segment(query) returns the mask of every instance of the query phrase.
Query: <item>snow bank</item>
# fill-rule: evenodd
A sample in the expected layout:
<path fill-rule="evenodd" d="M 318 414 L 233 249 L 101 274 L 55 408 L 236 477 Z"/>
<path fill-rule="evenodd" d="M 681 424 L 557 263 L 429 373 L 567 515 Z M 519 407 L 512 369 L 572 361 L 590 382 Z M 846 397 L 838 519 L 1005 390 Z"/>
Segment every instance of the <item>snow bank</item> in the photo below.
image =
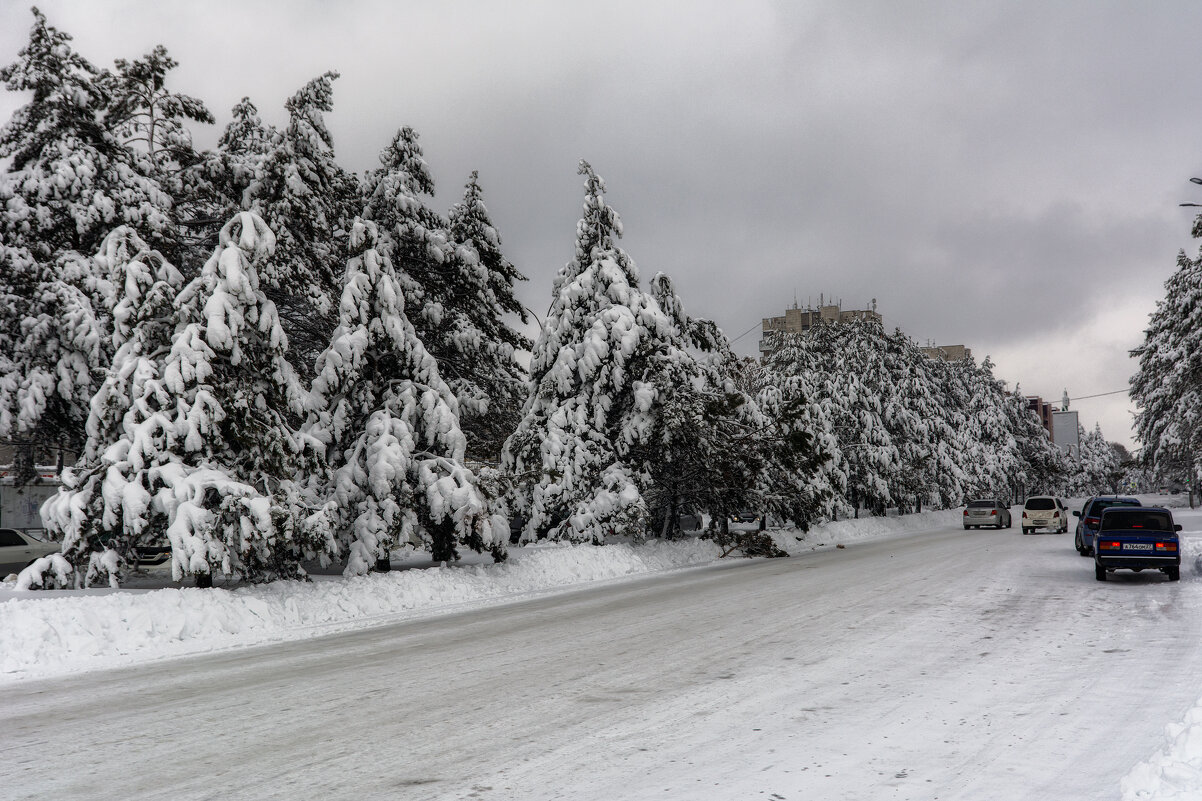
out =
<path fill-rule="evenodd" d="M 1202 797 L 1202 698 L 1179 721 L 1167 725 L 1165 745 L 1148 759 L 1134 766 L 1120 782 L 1122 801 L 1195 801 Z M 1193 564 L 1193 570 L 1183 569 L 1183 580 L 1191 580 L 1202 573 L 1202 539 L 1195 535 L 1202 534 L 1202 513 L 1194 510 L 1182 510 L 1173 516 L 1184 528 L 1183 534 L 1195 536 L 1182 537 L 1182 566 Z"/>
<path fill-rule="evenodd" d="M 918 532 L 961 525 L 963 514 L 961 509 L 953 509 L 897 516 L 893 511 L 887 517 L 866 517 L 828 522 L 813 527 L 806 533 L 791 528 L 770 532 L 779 547 L 792 554 L 812 550 L 819 547 Z"/>
<path fill-rule="evenodd" d="M 0 585 L 0 683 L 320 635 L 463 609 L 565 587 L 706 564 L 719 558 L 719 549 L 711 540 L 605 545 L 543 544 L 513 549 L 507 562 L 397 571 L 351 578 L 317 576 L 313 582 L 286 582 L 226 589 L 171 588 L 67 591 L 16 591 L 12 582 Z M 780 548 L 794 554 L 843 543 L 960 524 L 959 510 L 880 518 L 869 517 L 823 524 L 803 533 L 791 528 L 770 531 Z"/>
<path fill-rule="evenodd" d="M 0 636 L 0 683 L 284 640 L 303 638 L 469 607 L 575 584 L 620 578 L 709 563 L 720 555 L 714 543 L 696 539 L 676 542 L 652 542 L 636 546 L 540 545 L 514 550 L 507 563 L 409 570 L 344 579 L 277 583 L 226 590 L 167 588 L 150 591 L 0 591 Z"/>

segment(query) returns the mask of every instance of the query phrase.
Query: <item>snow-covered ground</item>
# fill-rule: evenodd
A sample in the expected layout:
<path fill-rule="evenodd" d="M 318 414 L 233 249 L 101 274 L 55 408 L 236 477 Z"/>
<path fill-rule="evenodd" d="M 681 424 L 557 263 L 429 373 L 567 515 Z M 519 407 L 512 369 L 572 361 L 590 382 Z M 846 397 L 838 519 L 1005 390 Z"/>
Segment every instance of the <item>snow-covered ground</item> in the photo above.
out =
<path fill-rule="evenodd" d="M 515 549 L 509 562 L 499 565 L 480 563 L 451 567 L 412 568 L 354 579 L 319 575 L 313 582 L 208 590 L 165 586 L 154 588 L 154 576 L 132 589 L 37 592 L 16 592 L 11 582 L 0 586 L 0 684 L 15 688 L 35 679 L 329 634 L 532 598 L 552 592 L 625 581 L 639 576 L 712 564 L 718 556 L 712 542 L 692 541 L 599 547 L 545 545 Z M 1202 699 L 1176 719 L 1164 716 L 1162 740 L 1144 742 L 1146 758 L 1131 767 L 1116 790 L 1125 799 L 1202 799 Z M 774 533 L 779 544 L 794 554 L 959 526 L 958 510 L 894 518 L 843 521 L 818 528 L 803 537 L 788 529 Z M 1187 537 L 1186 560 L 1175 606 L 1186 613 L 1179 636 L 1197 636 L 1191 610 L 1202 607 L 1202 584 L 1197 563 L 1202 554 L 1202 511 L 1175 510 Z M 1133 585 L 1124 602 L 1138 606 L 1138 598 L 1164 609 L 1161 583 Z M 1087 562 L 1073 555 L 1068 563 L 1092 581 Z M 1072 548 L 1066 537 L 1047 538 L 1048 547 Z M 1202 665 L 1180 665 L 1181 674 L 1197 675 Z M 174 663 L 186 672 L 188 661 Z M 1015 536 L 1017 528 L 998 536 Z"/>
<path fill-rule="evenodd" d="M 286 582 L 213 591 L 172 585 L 167 567 L 153 568 L 121 589 L 17 591 L 13 577 L 0 585 L 0 683 L 313 636 L 456 611 L 582 585 L 713 563 L 720 552 L 711 540 L 690 540 L 604 546 L 545 544 L 514 548 L 507 563 L 492 564 L 489 557 L 474 556 L 455 566 L 434 566 L 419 553 L 395 564 L 402 570 L 347 579 L 339 575 L 314 575 L 312 583 Z M 947 525 L 960 519 L 958 510 L 894 517 L 841 521 L 819 526 L 804 535 L 790 528 L 772 532 L 780 548 L 792 553 Z"/>

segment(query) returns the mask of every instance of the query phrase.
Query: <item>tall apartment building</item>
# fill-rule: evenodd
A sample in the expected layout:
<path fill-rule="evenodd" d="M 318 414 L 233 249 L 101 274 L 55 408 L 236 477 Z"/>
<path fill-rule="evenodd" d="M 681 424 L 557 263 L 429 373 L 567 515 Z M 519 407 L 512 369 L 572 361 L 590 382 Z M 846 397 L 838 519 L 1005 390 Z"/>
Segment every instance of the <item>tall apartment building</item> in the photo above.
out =
<path fill-rule="evenodd" d="M 839 323 L 857 319 L 874 319 L 881 323 L 882 317 L 876 310 L 876 298 L 871 302 L 871 309 L 857 310 L 843 310 L 840 303 L 824 304 L 820 299 L 820 305 L 816 308 L 800 309 L 795 302 L 793 307 L 786 310 L 783 316 L 762 318 L 762 337 L 759 344 L 760 356 L 766 356 L 773 351 L 769 335 L 780 332 L 791 333 L 802 333 L 818 325 Z"/>

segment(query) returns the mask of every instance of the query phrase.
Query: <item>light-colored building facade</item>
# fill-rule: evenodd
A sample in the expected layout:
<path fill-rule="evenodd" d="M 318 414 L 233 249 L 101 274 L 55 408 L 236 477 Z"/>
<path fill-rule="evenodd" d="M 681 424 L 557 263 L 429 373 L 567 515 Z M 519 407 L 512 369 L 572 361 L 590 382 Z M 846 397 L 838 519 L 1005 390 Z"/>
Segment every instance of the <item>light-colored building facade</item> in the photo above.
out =
<path fill-rule="evenodd" d="M 923 354 L 930 358 L 936 359 L 947 362 L 961 361 L 971 357 L 972 353 L 971 349 L 961 344 L 954 345 L 928 346 L 919 348 Z"/>
<path fill-rule="evenodd" d="M 815 308 L 800 309 L 796 303 L 781 316 L 766 318 L 762 318 L 762 337 L 758 346 L 762 357 L 772 352 L 771 334 L 780 333 L 803 333 L 818 325 L 833 324 L 859 319 L 873 319 L 881 323 L 882 317 L 876 310 L 876 300 L 872 299 L 871 309 L 857 310 L 843 310 L 840 304 L 821 304 Z"/>

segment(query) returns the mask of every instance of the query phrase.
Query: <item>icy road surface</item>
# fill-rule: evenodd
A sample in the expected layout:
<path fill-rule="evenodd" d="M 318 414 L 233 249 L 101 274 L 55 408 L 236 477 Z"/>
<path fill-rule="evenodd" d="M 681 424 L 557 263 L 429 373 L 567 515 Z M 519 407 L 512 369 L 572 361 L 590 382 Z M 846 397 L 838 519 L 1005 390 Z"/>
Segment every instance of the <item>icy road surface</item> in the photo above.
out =
<path fill-rule="evenodd" d="M 95 799 L 462 799 L 536 801 L 543 799 L 966 799 L 1118 799 L 1120 778 L 1164 744 L 1166 723 L 1180 720 L 1202 694 L 1202 582 L 1191 563 L 1173 585 L 1158 574 L 1122 574 L 1103 585 L 1072 547 L 1072 536 L 954 528 L 854 545 L 781 560 L 736 561 L 459 614 L 320 638 L 0 687 L 0 784 L 4 798 Z"/>

